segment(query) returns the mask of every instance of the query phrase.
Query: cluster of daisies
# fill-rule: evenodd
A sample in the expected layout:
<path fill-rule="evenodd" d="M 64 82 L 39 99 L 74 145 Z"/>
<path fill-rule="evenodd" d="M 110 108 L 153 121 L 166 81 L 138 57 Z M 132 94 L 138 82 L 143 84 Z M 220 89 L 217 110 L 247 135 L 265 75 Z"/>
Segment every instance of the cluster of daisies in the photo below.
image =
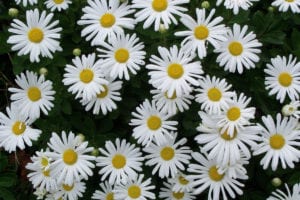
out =
<path fill-rule="evenodd" d="M 88 147 L 88 142 L 71 132 L 53 133 L 48 143 L 48 147 L 37 152 L 26 167 L 29 171 L 28 177 L 36 191 L 37 199 L 59 200 L 64 199 L 75 200 L 83 196 L 86 189 L 86 182 L 98 166 L 100 179 L 99 189 L 94 192 L 92 199 L 123 200 L 163 199 L 168 200 L 189 200 L 206 191 L 210 200 L 231 199 L 243 194 L 244 183 L 248 178 L 246 167 L 249 163 L 252 155 L 263 155 L 260 163 L 264 169 L 293 168 L 300 158 L 300 128 L 298 122 L 299 117 L 300 63 L 294 55 L 273 57 L 264 69 L 266 90 L 281 103 L 289 99 L 290 103 L 283 107 L 282 114 L 278 112 L 275 119 L 270 115 L 255 120 L 255 107 L 251 106 L 251 98 L 242 93 L 238 93 L 226 79 L 205 74 L 201 60 L 208 56 L 208 47 L 212 47 L 217 56 L 216 63 L 226 71 L 241 74 L 246 70 L 254 69 L 260 60 L 259 56 L 262 45 L 247 25 L 234 24 L 230 27 L 223 23 L 223 17 L 215 15 L 216 9 L 195 8 L 195 17 L 185 14 L 189 0 L 134 0 L 130 2 L 113 0 L 88 0 L 86 6 L 82 8 L 83 16 L 76 22 L 82 29 L 81 34 L 95 51 L 91 53 L 77 56 L 65 66 L 62 81 L 68 92 L 72 93 L 86 111 L 104 115 L 116 109 L 118 101 L 122 101 L 121 92 L 123 81 L 128 81 L 144 67 L 149 76 L 149 83 L 153 88 L 150 92 L 152 99 L 145 99 L 131 114 L 130 124 L 135 144 L 119 138 L 114 141 L 106 141 L 105 147 L 99 147 L 100 156 L 93 156 L 94 147 Z M 29 146 L 41 136 L 42 130 L 33 128 L 35 122 L 42 114 L 47 115 L 53 108 L 55 91 L 50 80 L 31 71 L 27 71 L 16 76 L 16 87 L 9 88 L 11 105 L 6 108 L 6 113 L 0 111 L 0 146 L 10 153 Z M 44 3 L 51 13 L 37 9 L 27 10 L 25 22 L 15 18 L 8 30 L 11 34 L 7 41 L 19 55 L 29 55 L 30 62 L 40 62 L 40 56 L 52 59 L 55 53 L 63 50 L 60 43 L 62 29 L 59 25 L 59 20 L 55 20 L 55 12 L 62 12 L 71 6 L 72 0 L 48 0 Z M 157 52 L 146 59 L 147 49 L 136 33 L 128 34 L 125 30 L 134 30 L 138 23 L 143 23 L 143 28 L 158 31 L 179 23 L 185 28 L 173 34 L 182 40 L 181 45 L 157 46 Z M 174 120 L 174 116 L 189 109 L 193 100 L 199 104 L 199 118 L 198 135 L 194 138 L 200 148 L 191 149 L 186 138 L 177 129 L 178 122 Z M 238 14 L 239 9 L 248 10 L 258 0 L 217 0 L 217 6 L 223 4 L 228 9 L 232 9 L 234 14 Z M 284 12 L 290 10 L 295 13 L 300 12 L 300 0 L 275 0 L 272 4 Z M 288 188 L 288 196 L 281 191 L 273 192 L 269 200 L 299 195 L 299 185 L 295 185 L 291 194 Z M 152 174 L 163 180 L 162 187 L 156 189 L 154 182 L 143 173 L 143 168 L 149 168 Z M 24 6 L 37 4 L 38 0 L 16 0 L 16 3 Z M 159 189 L 159 195 L 154 193 Z"/>

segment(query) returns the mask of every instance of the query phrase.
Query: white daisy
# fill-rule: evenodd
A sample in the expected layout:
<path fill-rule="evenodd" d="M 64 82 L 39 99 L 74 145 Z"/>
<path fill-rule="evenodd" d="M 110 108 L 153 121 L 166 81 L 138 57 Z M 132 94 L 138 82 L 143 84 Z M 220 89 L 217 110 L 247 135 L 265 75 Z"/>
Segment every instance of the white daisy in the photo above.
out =
<path fill-rule="evenodd" d="M 83 197 L 83 193 L 85 192 L 86 188 L 86 184 L 83 182 L 79 180 L 80 181 L 75 181 L 71 184 L 61 184 L 57 191 L 51 192 L 53 194 L 54 198 L 60 200 L 60 199 L 69 200 L 76 200 L 80 197 Z"/>
<path fill-rule="evenodd" d="M 276 58 L 271 58 L 271 64 L 267 64 L 267 68 L 263 70 L 266 74 L 265 83 L 267 90 L 270 90 L 268 95 L 272 95 L 276 94 L 276 97 L 282 104 L 285 99 L 286 95 L 292 100 L 299 100 L 300 84 L 300 62 L 297 62 L 297 58 L 290 55 L 288 59 L 284 56 L 279 56 L 279 54 Z"/>
<path fill-rule="evenodd" d="M 96 97 L 93 97 L 90 101 L 84 100 L 83 99 L 80 101 L 85 108 L 86 112 L 92 109 L 93 107 L 93 114 L 94 114 L 98 115 L 100 111 L 105 115 L 113 110 L 117 109 L 117 105 L 116 105 L 115 101 L 121 101 L 120 93 L 119 91 L 122 87 L 122 81 L 114 81 L 110 78 L 105 80 L 109 81 L 108 82 L 108 84 L 103 86 L 105 90 L 98 93 Z"/>
<path fill-rule="evenodd" d="M 195 95 L 195 101 L 201 104 L 201 109 L 204 110 L 210 114 L 220 114 L 222 110 L 228 108 L 229 104 L 229 103 L 235 94 L 231 91 L 228 91 L 231 89 L 232 85 L 227 83 L 225 79 L 221 79 L 214 76 L 211 78 L 208 74 L 205 78 L 201 79 L 199 79 L 199 88 L 198 88 L 194 90 L 198 93 Z"/>
<path fill-rule="evenodd" d="M 25 8 L 27 5 L 27 4 L 32 5 L 37 4 L 38 0 L 15 0 L 16 4 L 18 4 L 18 5 L 22 3 L 22 4 Z"/>
<path fill-rule="evenodd" d="M 33 120 L 27 118 L 22 115 L 20 115 L 20 110 L 13 105 L 11 105 L 11 108 L 7 107 L 6 106 L 6 111 L 7 115 L 3 114 L 5 113 L 0 112 L 0 147 L 4 147 L 3 148 L 10 153 L 10 152 L 18 150 L 17 149 L 17 147 L 22 150 L 25 149 L 25 144 L 29 146 L 32 146 L 32 141 L 36 141 L 39 137 L 42 132 L 41 130 L 32 128 L 30 126 L 33 122 Z"/>
<path fill-rule="evenodd" d="M 184 164 L 189 164 L 191 149 L 187 146 L 182 146 L 187 142 L 187 138 L 183 138 L 176 142 L 175 141 L 177 137 L 177 132 L 172 136 L 166 134 L 166 140 L 159 145 L 152 142 L 148 147 L 146 147 L 142 150 L 148 154 L 144 157 L 147 161 L 144 163 L 149 166 L 153 166 L 152 175 L 158 172 L 159 178 L 170 177 L 175 177 L 179 170 L 184 172 L 185 168 Z"/>
<path fill-rule="evenodd" d="M 143 181 L 144 175 L 142 174 L 137 177 L 137 178 L 133 180 L 129 180 L 126 184 L 117 185 L 114 190 L 115 194 L 114 199 L 119 200 L 141 200 L 156 199 L 154 193 L 148 190 L 153 190 L 156 186 L 152 185 L 151 178 L 146 179 L 148 180 Z"/>
<path fill-rule="evenodd" d="M 53 105 L 52 101 L 54 100 L 54 96 L 55 92 L 52 87 L 52 81 L 45 79 L 44 75 L 38 76 L 35 72 L 26 71 L 26 74 L 22 73 L 16 77 L 15 81 L 20 88 L 9 88 L 8 90 L 12 93 L 14 93 L 10 96 L 10 100 L 20 109 L 20 113 L 26 117 L 33 118 L 31 119 L 36 119 L 40 117 L 40 113 L 41 111 L 48 116 L 48 111 L 50 111 L 54 105 Z"/>
<path fill-rule="evenodd" d="M 89 176 L 93 175 L 92 169 L 96 166 L 91 162 L 95 160 L 95 157 L 87 154 L 93 151 L 93 147 L 88 147 L 88 142 L 86 141 L 79 144 L 80 136 L 76 136 L 70 131 L 67 136 L 66 131 L 62 131 L 61 138 L 54 132 L 53 132 L 48 145 L 54 152 L 48 152 L 47 156 L 53 159 L 53 161 L 50 166 L 50 170 L 53 171 L 53 176 L 58 178 L 56 182 L 66 184 L 70 186 L 76 181 L 80 181 L 82 178 L 87 180 Z"/>
<path fill-rule="evenodd" d="M 140 22 L 144 21 L 143 27 L 144 29 L 149 28 L 154 22 L 154 31 L 158 31 L 161 23 L 167 30 L 169 27 L 169 25 L 173 23 L 173 24 L 177 25 L 177 20 L 175 16 L 175 15 L 182 16 L 184 12 L 188 10 L 180 5 L 182 4 L 189 3 L 189 0 L 133 0 L 132 3 L 132 7 L 135 8 L 142 9 L 135 13 L 136 21 Z"/>
<path fill-rule="evenodd" d="M 56 10 L 60 11 L 62 10 L 66 10 L 72 2 L 71 0 L 46 0 L 44 4 L 45 4 L 47 8 L 51 10 L 52 12 Z"/>
<path fill-rule="evenodd" d="M 225 9 L 232 9 L 234 14 L 236 15 L 240 12 L 239 11 L 240 8 L 244 10 L 247 10 L 254 4 L 252 3 L 260 0 L 224 0 L 224 6 L 227 8 Z M 217 2 L 217 6 L 219 6 L 223 1 L 223 0 L 218 0 Z"/>
<path fill-rule="evenodd" d="M 81 58 L 76 56 L 72 61 L 74 65 L 66 64 L 65 71 L 63 81 L 64 85 L 69 86 L 68 91 L 75 95 L 76 92 L 76 99 L 81 97 L 84 101 L 89 101 L 99 93 L 106 90 L 103 85 L 107 85 L 108 81 L 104 79 L 104 75 L 98 62 L 96 62 L 96 57 L 95 53 L 93 53 L 86 56 L 82 54 Z"/>
<path fill-rule="evenodd" d="M 201 59 L 206 57 L 207 53 L 206 48 L 208 43 L 212 44 L 216 49 L 219 41 L 224 41 L 228 39 L 226 37 L 227 29 L 224 24 L 220 24 L 223 20 L 223 18 L 219 16 L 213 19 L 213 15 L 214 15 L 216 10 L 212 9 L 206 19 L 206 9 L 202 9 L 196 8 L 197 21 L 192 18 L 191 16 L 187 15 L 183 15 L 180 20 L 186 28 L 190 30 L 180 31 L 175 33 L 176 36 L 181 36 L 185 37 L 181 44 L 183 50 L 188 52 L 195 53 L 197 50 L 198 57 Z"/>
<path fill-rule="evenodd" d="M 141 154 L 140 149 L 133 144 L 127 143 L 125 139 L 121 140 L 117 138 L 114 145 L 110 140 L 105 143 L 105 149 L 99 147 L 99 151 L 104 154 L 96 158 L 97 165 L 101 168 L 99 172 L 101 176 L 101 180 L 104 181 L 107 177 L 110 184 L 120 184 L 121 182 L 125 184 L 131 179 L 135 179 L 137 176 L 137 172 L 142 171 L 142 162 L 144 159 Z"/>
<path fill-rule="evenodd" d="M 229 102 L 228 108 L 224 109 L 224 111 L 219 115 L 215 116 L 218 122 L 217 121 L 217 126 L 222 129 L 221 130 L 221 134 L 222 133 L 228 132 L 226 133 L 231 137 L 233 137 L 235 131 L 239 132 L 244 129 L 244 126 L 249 125 L 251 124 L 250 119 L 254 119 L 255 109 L 255 107 L 247 107 L 251 100 L 251 98 L 246 97 L 242 92 L 239 96 L 239 97 L 235 94 L 231 102 Z"/>
<path fill-rule="evenodd" d="M 152 97 L 158 110 L 161 110 L 161 112 L 168 113 L 171 115 L 175 115 L 179 109 L 180 112 L 184 112 L 184 111 L 189 109 L 189 107 L 192 102 L 191 100 L 195 97 L 194 96 L 190 94 L 182 94 L 179 98 L 176 94 L 176 92 L 175 91 L 171 97 L 168 97 L 167 92 L 161 92 L 160 90 L 155 89 L 150 91 L 150 93 L 153 94 L 153 97 Z"/>
<path fill-rule="evenodd" d="M 224 200 L 233 199 L 236 197 L 236 194 L 241 195 L 244 193 L 240 188 L 245 186 L 237 180 L 233 178 L 228 176 L 227 172 L 219 173 L 216 161 L 206 159 L 204 156 L 197 152 L 193 152 L 192 156 L 197 162 L 197 164 L 190 164 L 188 170 L 192 175 L 187 176 L 193 180 L 194 190 L 194 194 L 199 194 L 208 188 L 209 188 L 208 193 L 208 200 L 219 200 L 220 198 Z M 227 197 L 229 194 L 230 198 Z"/>
<path fill-rule="evenodd" d="M 106 181 L 103 183 L 104 182 L 100 183 L 101 192 L 100 190 L 96 190 L 93 194 L 92 199 L 96 199 L 97 200 L 102 199 L 109 200 L 113 200 L 115 199 L 115 195 L 113 190 L 114 186 L 114 185 L 109 184 L 108 181 Z"/>
<path fill-rule="evenodd" d="M 39 56 L 53 58 L 52 54 L 56 51 L 62 51 L 59 41 L 56 41 L 61 38 L 60 33 L 63 29 L 61 27 L 53 28 L 59 24 L 58 20 L 51 22 L 54 15 L 53 13 L 47 14 L 45 10 L 40 14 L 38 9 L 33 10 L 26 10 L 26 24 L 18 19 L 14 19 L 10 26 L 13 28 L 9 28 L 8 31 L 14 34 L 8 38 L 7 43 L 12 44 L 12 51 L 19 51 L 18 56 L 30 54 L 30 62 L 39 62 L 40 60 Z"/>
<path fill-rule="evenodd" d="M 142 66 L 145 64 L 144 60 L 146 53 L 143 49 L 144 49 L 144 44 L 141 42 L 139 42 L 139 38 L 134 34 L 130 36 L 129 34 L 120 33 L 116 37 L 112 36 L 111 44 L 104 42 L 99 43 L 102 47 L 97 49 L 100 53 L 99 57 L 104 60 L 101 60 L 101 67 L 106 76 L 112 77 L 113 79 L 117 78 L 123 79 L 123 76 L 126 80 L 130 79 L 129 73 L 136 75 L 138 70 L 140 70 L 140 66 Z"/>
<path fill-rule="evenodd" d="M 283 117 L 278 113 L 276 117 L 276 122 L 270 115 L 261 117 L 265 126 L 260 125 L 262 130 L 261 132 L 261 139 L 256 149 L 253 153 L 255 155 L 265 154 L 260 163 L 265 170 L 270 164 L 273 171 L 277 169 L 280 161 L 282 168 L 286 169 L 287 167 L 294 168 L 294 162 L 299 162 L 300 152 L 299 148 L 300 144 L 300 130 L 297 128 L 298 124 L 298 120 L 294 118 Z"/>
<path fill-rule="evenodd" d="M 173 191 L 173 187 L 175 186 L 171 183 L 165 182 L 163 182 L 163 186 L 165 187 L 161 187 L 159 194 L 159 198 L 163 199 L 164 200 L 189 200 L 196 199 L 196 195 L 195 197 L 191 192 L 185 191 Z"/>
<path fill-rule="evenodd" d="M 282 12 L 286 12 L 290 9 L 293 13 L 300 13 L 300 0 L 273 0 L 272 4 L 270 5 L 278 7 L 278 10 Z"/>
<path fill-rule="evenodd" d="M 170 131 L 177 130 L 175 126 L 179 123 L 176 121 L 172 121 L 168 120 L 172 115 L 164 113 L 157 109 L 154 100 L 150 103 L 147 98 L 143 103 L 139 105 L 136 109 L 137 112 L 132 112 L 133 118 L 128 125 L 135 126 L 133 130 L 132 136 L 137 139 L 137 143 L 144 145 L 142 146 L 149 145 L 153 141 L 159 144 L 165 141 L 165 135 L 168 135 Z"/>
<path fill-rule="evenodd" d="M 36 197 L 37 195 L 36 199 L 37 197 L 37 200 L 41 199 L 42 200 L 44 199 L 47 193 L 46 189 L 42 188 L 36 188 L 34 192 L 33 193 Z"/>
<path fill-rule="evenodd" d="M 177 192 L 191 192 L 193 190 L 192 181 L 190 180 L 188 180 L 187 175 L 182 173 L 183 172 L 178 172 L 174 178 L 171 178 L 167 181 L 173 186 L 172 191 Z"/>
<path fill-rule="evenodd" d="M 285 184 L 285 187 L 287 191 L 287 194 L 285 193 L 281 190 L 277 189 L 273 192 L 272 192 L 271 196 L 266 199 L 267 200 L 296 200 L 300 199 L 300 184 L 297 184 L 293 185 L 293 188 L 292 193 L 290 190 L 287 184 Z"/>
<path fill-rule="evenodd" d="M 199 84 L 197 79 L 201 78 L 201 74 L 203 73 L 202 68 L 200 61 L 193 61 L 196 55 L 191 55 L 181 49 L 178 49 L 176 45 L 174 45 L 169 49 L 162 47 L 158 47 L 158 51 L 161 57 L 161 59 L 155 55 L 151 55 L 150 62 L 152 63 L 145 66 L 149 71 L 148 73 L 150 77 L 149 83 L 152 84 L 155 88 L 159 89 L 163 92 L 167 92 L 168 97 L 172 97 L 175 91 L 177 96 L 181 96 L 183 94 L 189 93 L 193 90 L 191 85 L 198 86 Z"/>
<path fill-rule="evenodd" d="M 299 109 L 300 105 L 300 101 L 291 101 L 290 103 L 283 106 L 281 111 L 284 116 L 292 116 L 298 119 L 300 118 L 300 111 Z"/>
<path fill-rule="evenodd" d="M 201 133 L 194 138 L 201 146 L 201 151 L 208 152 L 207 159 L 215 159 L 220 166 L 232 165 L 238 162 L 241 158 L 243 153 L 249 159 L 251 156 L 250 148 L 252 148 L 257 145 L 256 141 L 260 140 L 258 134 L 261 129 L 257 126 L 246 126 L 242 129 L 238 131 L 235 128 L 233 135 L 231 136 L 226 132 L 228 131 L 222 132 L 221 129 L 217 125 L 217 121 L 213 115 L 208 115 L 203 112 L 199 112 L 202 121 L 200 126 L 197 127 L 197 131 Z"/>
<path fill-rule="evenodd" d="M 112 0 L 88 0 L 88 5 L 81 10 L 85 13 L 78 22 L 77 24 L 87 26 L 81 31 L 81 36 L 86 38 L 87 41 L 92 40 L 90 45 L 97 45 L 108 37 L 109 41 L 112 35 L 117 35 L 124 32 L 123 28 L 132 29 L 135 27 L 135 22 L 133 18 L 125 17 L 135 12 L 131 8 L 127 3 L 120 3 L 120 1 Z"/>
<path fill-rule="evenodd" d="M 256 39 L 256 35 L 252 31 L 246 34 L 247 30 L 248 30 L 248 26 L 246 25 L 241 28 L 241 26 L 237 24 L 233 24 L 233 30 L 229 30 L 227 36 L 227 40 L 225 41 L 219 42 L 219 47 L 214 50 L 215 53 L 220 53 L 216 60 L 220 66 L 223 66 L 225 71 L 234 72 L 238 71 L 239 74 L 243 73 L 244 68 L 248 69 L 255 68 L 255 63 L 259 62 L 259 57 L 260 56 L 256 55 L 262 51 L 258 48 L 263 45 Z"/>

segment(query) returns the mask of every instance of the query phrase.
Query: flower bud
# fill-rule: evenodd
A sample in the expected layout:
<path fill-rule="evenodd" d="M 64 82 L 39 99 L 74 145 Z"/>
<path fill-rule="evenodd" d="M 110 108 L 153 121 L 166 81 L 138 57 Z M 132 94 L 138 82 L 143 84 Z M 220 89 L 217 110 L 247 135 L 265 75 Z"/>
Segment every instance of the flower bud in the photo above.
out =
<path fill-rule="evenodd" d="M 204 1 L 201 3 L 201 7 L 207 9 L 211 6 L 210 5 L 209 1 Z"/>
<path fill-rule="evenodd" d="M 41 67 L 39 70 L 39 74 L 42 75 L 46 76 L 48 73 L 48 69 L 44 67 Z"/>
<path fill-rule="evenodd" d="M 293 106 L 294 105 L 289 104 L 287 104 L 283 106 L 281 111 L 284 116 L 290 116 L 298 109 Z"/>
<path fill-rule="evenodd" d="M 273 6 L 269 6 L 268 9 L 269 12 L 274 12 L 274 10 L 275 10 Z"/>
<path fill-rule="evenodd" d="M 81 49 L 77 48 L 73 49 L 73 55 L 76 56 L 80 56 L 81 54 Z"/>
<path fill-rule="evenodd" d="M 8 12 L 9 16 L 13 17 L 17 17 L 19 13 L 19 10 L 15 8 L 9 8 Z"/>
<path fill-rule="evenodd" d="M 271 182 L 274 187 L 279 187 L 282 183 L 281 179 L 277 177 L 273 178 Z"/>
<path fill-rule="evenodd" d="M 163 25 L 165 24 L 160 24 L 159 27 L 159 32 L 162 34 L 167 32 L 167 30 L 165 26 Z"/>
<path fill-rule="evenodd" d="M 100 155 L 99 154 L 99 150 L 96 148 L 95 147 L 91 153 L 91 155 L 96 156 Z"/>

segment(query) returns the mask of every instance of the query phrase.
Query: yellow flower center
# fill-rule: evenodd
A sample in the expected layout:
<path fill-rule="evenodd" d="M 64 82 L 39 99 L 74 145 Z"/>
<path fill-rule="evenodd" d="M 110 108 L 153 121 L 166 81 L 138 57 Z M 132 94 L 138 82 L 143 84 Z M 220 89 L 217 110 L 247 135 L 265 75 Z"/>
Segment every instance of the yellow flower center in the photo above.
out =
<path fill-rule="evenodd" d="M 194 35 L 197 39 L 201 40 L 205 40 L 209 35 L 209 31 L 207 27 L 203 25 L 199 25 L 201 26 L 197 26 L 194 30 Z"/>
<path fill-rule="evenodd" d="M 121 154 L 118 154 L 114 155 L 114 156 L 112 160 L 112 164 L 114 168 L 119 169 L 123 168 L 126 164 L 126 157 Z"/>
<path fill-rule="evenodd" d="M 278 77 L 278 82 L 279 82 L 281 86 L 286 87 L 290 86 L 292 84 L 293 78 L 290 73 L 286 72 L 281 73 Z"/>
<path fill-rule="evenodd" d="M 39 88 L 37 87 L 30 87 L 27 92 L 27 95 L 30 100 L 34 102 L 35 102 L 41 99 L 41 92 Z"/>
<path fill-rule="evenodd" d="M 114 15 L 109 13 L 105 13 L 105 14 L 101 16 L 100 20 L 100 24 L 103 26 L 101 27 L 108 28 L 112 27 L 115 23 L 115 17 Z"/>
<path fill-rule="evenodd" d="M 184 176 L 179 176 L 179 178 L 178 179 L 180 184 L 182 185 L 186 185 L 190 182 L 183 177 Z"/>
<path fill-rule="evenodd" d="M 153 10 L 158 11 L 156 12 L 161 12 L 167 9 L 168 5 L 168 0 L 153 0 L 152 2 L 152 6 Z"/>
<path fill-rule="evenodd" d="M 289 3 L 295 2 L 294 1 L 294 0 L 284 0 Z"/>
<path fill-rule="evenodd" d="M 124 48 L 121 48 L 116 51 L 115 52 L 114 56 L 117 62 L 121 63 L 125 63 L 129 58 L 129 54 L 128 50 Z"/>
<path fill-rule="evenodd" d="M 209 170 L 209 176 L 212 180 L 217 181 L 221 181 L 223 179 L 224 175 L 225 174 L 219 174 L 216 166 L 212 166 Z"/>
<path fill-rule="evenodd" d="M 28 37 L 29 41 L 33 42 L 34 43 L 39 43 L 43 40 L 44 36 L 44 35 L 43 31 L 39 28 L 31 28 L 28 32 Z"/>
<path fill-rule="evenodd" d="M 65 191 L 70 191 L 74 188 L 74 184 L 73 184 L 70 186 L 66 184 L 63 184 L 62 186 Z"/>
<path fill-rule="evenodd" d="M 216 102 L 220 100 L 222 96 L 222 95 L 221 91 L 217 88 L 213 87 L 214 88 L 210 88 L 207 93 L 207 95 L 209 99 L 210 100 Z"/>
<path fill-rule="evenodd" d="M 237 134 L 236 128 L 235 130 L 234 128 L 234 132 L 233 136 L 230 136 L 228 133 L 228 129 L 227 129 L 221 134 L 221 138 L 222 138 L 227 141 L 230 141 L 236 138 Z"/>
<path fill-rule="evenodd" d="M 171 78 L 176 79 L 180 78 L 183 75 L 184 71 L 183 66 L 181 64 L 175 63 L 173 63 L 169 65 L 167 71 L 168 74 Z"/>
<path fill-rule="evenodd" d="M 135 199 L 141 196 L 141 191 L 140 187 L 136 185 L 133 185 L 129 187 L 128 190 L 128 196 L 134 199 Z"/>
<path fill-rule="evenodd" d="M 60 4 L 64 2 L 64 0 L 53 0 L 55 4 Z"/>
<path fill-rule="evenodd" d="M 63 160 L 66 164 L 71 165 L 75 164 L 77 162 L 78 156 L 76 152 L 72 149 L 68 149 L 64 151 L 63 156 Z"/>
<path fill-rule="evenodd" d="M 160 117 L 156 116 L 157 115 L 153 115 L 149 117 L 147 121 L 147 125 L 150 130 L 156 130 L 160 128 L 161 126 L 161 121 Z"/>
<path fill-rule="evenodd" d="M 240 42 L 236 41 L 232 42 L 231 42 L 228 47 L 230 53 L 234 56 L 239 56 L 243 51 L 243 46 Z"/>
<path fill-rule="evenodd" d="M 26 128 L 26 127 L 25 123 L 20 121 L 16 121 L 12 127 L 12 131 L 15 135 L 19 135 L 23 134 Z"/>
<path fill-rule="evenodd" d="M 44 157 L 42 157 L 41 160 L 41 165 L 44 167 L 48 166 L 49 164 L 48 158 Z"/>
<path fill-rule="evenodd" d="M 42 172 L 45 177 L 49 177 L 50 175 L 50 170 L 43 170 Z"/>
<path fill-rule="evenodd" d="M 163 160 L 168 161 L 172 159 L 173 159 L 173 158 L 175 154 L 175 152 L 173 148 L 168 146 L 164 147 L 160 152 L 160 155 Z"/>
<path fill-rule="evenodd" d="M 104 91 L 101 91 L 98 95 L 97 93 L 97 98 L 105 98 L 107 96 L 108 92 L 109 91 L 107 86 L 105 85 L 101 85 L 104 87 Z"/>
<path fill-rule="evenodd" d="M 114 193 L 111 192 L 106 195 L 106 199 L 104 200 L 114 200 Z"/>
<path fill-rule="evenodd" d="M 173 192 L 172 194 L 175 199 L 177 200 L 181 200 L 184 196 L 184 192 Z"/>
<path fill-rule="evenodd" d="M 80 73 L 80 80 L 85 83 L 88 83 L 92 81 L 94 76 L 94 74 L 92 70 L 88 69 L 83 69 Z"/>
<path fill-rule="evenodd" d="M 270 145 L 272 148 L 278 150 L 276 149 L 281 149 L 285 144 L 285 140 L 283 136 L 280 134 L 274 134 L 274 135 L 270 137 Z"/>
<path fill-rule="evenodd" d="M 230 108 L 227 112 L 227 118 L 231 121 L 235 121 L 240 118 L 241 113 L 239 108 L 237 107 L 234 107 Z"/>

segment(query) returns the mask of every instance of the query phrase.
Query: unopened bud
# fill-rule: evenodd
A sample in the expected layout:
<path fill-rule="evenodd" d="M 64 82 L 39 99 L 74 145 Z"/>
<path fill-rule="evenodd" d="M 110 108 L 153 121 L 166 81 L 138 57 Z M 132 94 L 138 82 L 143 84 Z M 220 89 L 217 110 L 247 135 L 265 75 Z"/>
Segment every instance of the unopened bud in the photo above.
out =
<path fill-rule="evenodd" d="M 286 116 L 290 116 L 298 109 L 296 108 L 292 105 L 291 104 L 287 104 L 283 106 L 282 110 L 281 110 L 283 115 Z"/>
<path fill-rule="evenodd" d="M 91 152 L 91 155 L 96 156 L 100 155 L 99 154 L 99 150 L 97 148 L 93 148 L 95 149 Z"/>
<path fill-rule="evenodd" d="M 273 178 L 271 182 L 274 187 L 279 187 L 282 183 L 281 179 L 277 177 Z"/>
<path fill-rule="evenodd" d="M 17 17 L 19 13 L 19 10 L 15 8 L 9 8 L 8 12 L 9 16 L 13 17 Z"/>
<path fill-rule="evenodd" d="M 211 6 L 210 5 L 209 1 L 204 1 L 201 3 L 201 7 L 207 9 Z"/>
<path fill-rule="evenodd" d="M 78 138 L 78 142 L 77 140 L 78 144 L 76 145 L 80 145 L 83 141 L 84 143 L 85 138 L 85 135 L 81 133 L 80 132 L 77 136 Z"/>
<path fill-rule="evenodd" d="M 41 67 L 39 70 L 39 74 L 42 75 L 46 76 L 48 73 L 48 69 L 44 67 Z"/>
<path fill-rule="evenodd" d="M 162 34 L 167 32 L 167 30 L 164 24 L 160 24 L 159 27 L 159 32 Z"/>
<path fill-rule="evenodd" d="M 73 49 L 73 55 L 76 56 L 80 56 L 81 54 L 81 49 L 77 48 Z"/>
<path fill-rule="evenodd" d="M 274 12 L 274 10 L 275 10 L 273 6 L 269 6 L 268 9 L 269 12 Z"/>

